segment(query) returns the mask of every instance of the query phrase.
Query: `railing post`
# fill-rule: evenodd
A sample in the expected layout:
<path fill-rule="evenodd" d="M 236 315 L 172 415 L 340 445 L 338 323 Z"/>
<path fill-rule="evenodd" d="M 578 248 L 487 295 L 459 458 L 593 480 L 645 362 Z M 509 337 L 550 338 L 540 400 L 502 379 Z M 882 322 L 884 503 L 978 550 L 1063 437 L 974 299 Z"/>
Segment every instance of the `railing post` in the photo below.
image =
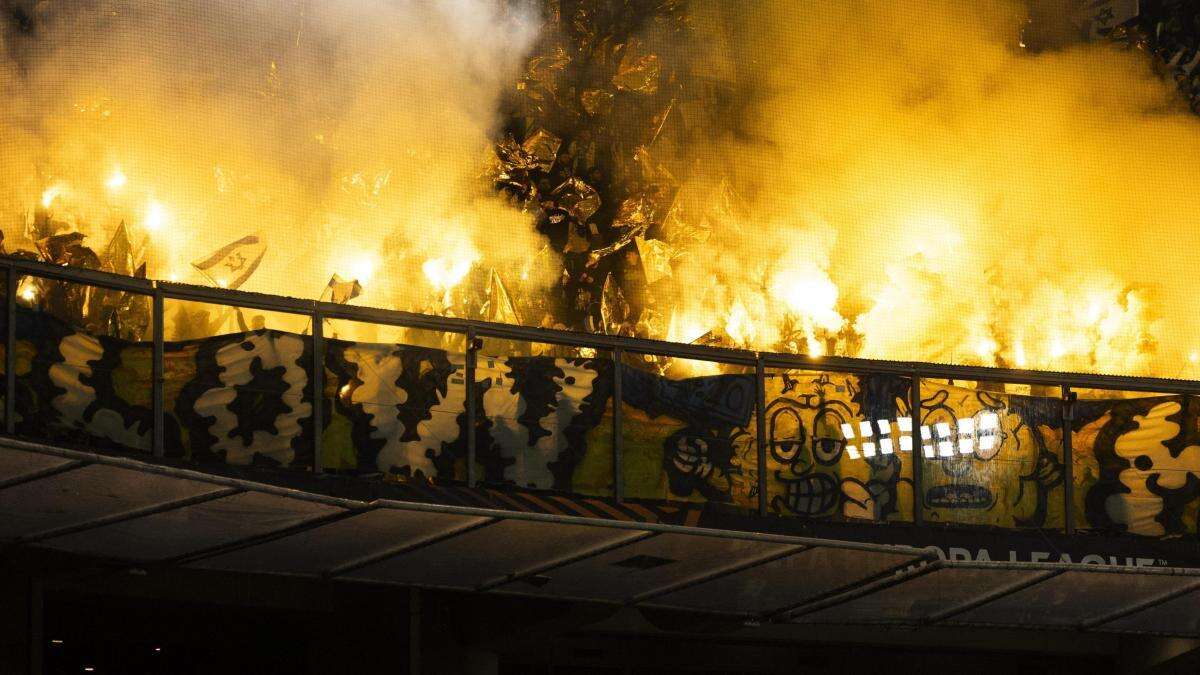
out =
<path fill-rule="evenodd" d="M 6 325 L 5 384 L 6 397 L 5 402 L 5 425 L 6 433 L 10 435 L 15 434 L 16 362 L 16 312 L 17 290 L 17 272 L 15 267 L 10 265 L 6 271 L 6 311 L 7 321 Z"/>
<path fill-rule="evenodd" d="M 756 448 L 758 468 L 757 473 L 758 511 L 760 515 L 767 515 L 768 504 L 767 495 L 767 450 L 766 427 L 765 359 L 762 354 L 758 352 L 755 367 L 756 391 Z"/>
<path fill-rule="evenodd" d="M 1074 516 L 1074 508 L 1073 433 L 1074 406 L 1077 396 L 1069 386 L 1064 385 L 1061 389 L 1062 395 L 1062 414 L 1063 434 L 1062 439 L 1064 470 L 1063 478 L 1064 482 L 1064 529 L 1067 534 L 1074 534 L 1076 527 Z"/>
<path fill-rule="evenodd" d="M 324 315 L 318 310 L 314 310 L 312 317 L 312 340 L 313 360 L 312 365 L 313 409 L 312 413 L 313 427 L 313 471 L 317 474 L 323 473 L 324 469 L 323 460 L 323 444 L 324 416 L 323 411 L 325 382 L 324 335 L 323 337 Z"/>
<path fill-rule="evenodd" d="M 912 454 L 913 508 L 913 520 L 914 526 L 923 526 L 923 460 L 923 439 L 921 435 L 921 379 L 920 374 L 914 371 L 911 377 L 910 398 L 910 413 L 912 421 L 911 437 L 912 441 Z"/>
<path fill-rule="evenodd" d="M 155 457 L 163 457 L 165 453 L 164 442 L 164 424 L 165 402 L 164 384 L 165 380 L 164 365 L 165 356 L 164 315 L 164 296 L 156 281 L 152 297 L 152 322 L 153 340 L 152 363 L 152 401 L 153 431 L 152 452 Z"/>
<path fill-rule="evenodd" d="M 477 338 L 473 327 L 467 327 L 464 381 L 466 420 L 467 446 L 467 463 L 466 474 L 468 487 L 473 487 L 476 483 L 476 413 L 475 396 L 476 386 L 475 377 L 477 348 Z"/>
<path fill-rule="evenodd" d="M 624 500 L 623 459 L 622 400 L 623 402 L 622 379 L 623 350 L 619 347 L 612 350 L 613 375 L 613 386 L 612 403 L 613 407 L 612 420 L 612 446 L 613 496 L 616 501 Z"/>

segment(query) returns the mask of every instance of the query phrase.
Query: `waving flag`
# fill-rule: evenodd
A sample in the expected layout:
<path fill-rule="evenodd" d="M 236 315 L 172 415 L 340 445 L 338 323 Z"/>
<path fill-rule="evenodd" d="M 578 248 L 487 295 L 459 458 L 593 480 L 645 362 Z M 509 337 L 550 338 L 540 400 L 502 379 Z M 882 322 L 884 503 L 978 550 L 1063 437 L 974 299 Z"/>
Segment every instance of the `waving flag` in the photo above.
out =
<path fill-rule="evenodd" d="M 357 297 L 363 292 L 363 288 L 357 279 L 349 280 L 343 280 L 340 276 L 335 273 L 328 282 L 326 290 L 329 296 L 330 301 L 337 304 L 346 304 L 348 301 Z"/>
<path fill-rule="evenodd" d="M 265 239 L 258 232 L 241 238 L 219 249 L 208 256 L 191 264 L 215 285 L 225 288 L 237 289 L 252 275 L 262 261 L 266 251 Z"/>

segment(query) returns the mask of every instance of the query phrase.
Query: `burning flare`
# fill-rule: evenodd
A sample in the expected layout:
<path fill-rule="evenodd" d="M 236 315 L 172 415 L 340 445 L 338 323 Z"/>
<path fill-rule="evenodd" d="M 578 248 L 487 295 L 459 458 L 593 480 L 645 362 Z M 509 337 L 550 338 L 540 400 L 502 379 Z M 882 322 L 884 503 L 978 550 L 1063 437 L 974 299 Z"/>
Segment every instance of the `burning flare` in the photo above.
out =
<path fill-rule="evenodd" d="M 617 29 L 589 11 L 570 18 L 499 0 L 462 0 L 452 3 L 316 3 L 300 14 L 288 3 L 214 2 L 202 21 L 173 0 L 160 3 L 37 3 L 34 31 L 6 28 L 2 68 L 0 196 L 6 247 L 47 254 L 50 238 L 78 231 L 96 251 L 125 231 L 119 250 L 154 277 L 203 282 L 190 263 L 260 228 L 272 242 L 245 289 L 318 298 L 334 272 L 361 283 L 375 305 L 461 315 L 486 306 L 493 316 L 548 326 L 566 324 L 631 335 L 767 350 L 1133 374 L 1199 375 L 1193 242 L 1200 211 L 1186 180 L 1200 173 L 1200 123 L 1172 102 L 1172 84 L 1150 74 L 1144 55 L 1095 42 L 1037 54 L 1018 45 L 1027 10 L 1018 2 L 829 3 L 765 0 L 731 14 L 716 0 L 694 0 L 679 30 L 657 31 L 669 17 L 614 40 L 607 58 L 592 57 Z M 231 260 L 214 262 L 213 284 L 242 278 Z M 621 125 L 644 107 L 654 111 L 644 131 Z M 166 48 L 145 34 L 188 35 Z M 598 157 L 615 148 L 624 154 L 603 170 Z M 575 125 L 576 138 L 557 138 L 548 129 Z M 574 115 L 571 125 L 551 124 L 558 113 Z"/>

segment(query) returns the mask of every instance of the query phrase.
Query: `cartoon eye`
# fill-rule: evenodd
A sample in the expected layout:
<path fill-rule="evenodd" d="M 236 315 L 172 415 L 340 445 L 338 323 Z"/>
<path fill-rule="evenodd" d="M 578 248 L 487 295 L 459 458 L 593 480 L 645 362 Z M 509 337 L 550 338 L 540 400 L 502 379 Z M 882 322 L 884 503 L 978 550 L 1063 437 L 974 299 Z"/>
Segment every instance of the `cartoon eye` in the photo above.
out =
<path fill-rule="evenodd" d="M 836 463 L 840 458 L 846 445 L 846 440 L 841 429 L 842 422 L 838 416 L 831 412 L 823 412 L 814 423 L 814 433 L 812 441 L 812 450 L 814 459 L 821 464 L 828 465 Z"/>
<path fill-rule="evenodd" d="M 796 460 L 800 450 L 804 444 L 806 433 L 799 414 L 793 409 L 784 407 L 777 410 L 772 414 L 769 420 L 769 446 L 772 457 L 782 463 L 791 463 Z"/>

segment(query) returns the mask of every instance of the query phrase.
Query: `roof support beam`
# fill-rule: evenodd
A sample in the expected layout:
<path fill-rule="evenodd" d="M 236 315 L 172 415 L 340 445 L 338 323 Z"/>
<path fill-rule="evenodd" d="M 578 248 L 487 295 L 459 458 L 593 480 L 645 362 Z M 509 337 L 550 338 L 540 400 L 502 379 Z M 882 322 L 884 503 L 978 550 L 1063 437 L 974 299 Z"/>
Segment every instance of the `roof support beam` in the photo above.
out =
<path fill-rule="evenodd" d="M 532 577 L 614 550 L 645 540 L 658 535 L 653 532 L 638 532 L 622 537 L 619 541 L 605 543 L 575 554 L 537 565 L 524 571 L 515 573 L 502 578 L 487 582 L 477 587 L 476 591 L 487 591 L 509 583 Z"/>
<path fill-rule="evenodd" d="M 1030 579 L 1026 579 L 1012 584 L 944 611 L 930 615 L 927 619 L 926 623 L 936 623 L 977 608 L 1009 595 L 1029 588 L 1062 574 L 1066 570 L 1046 570 Z"/>
<path fill-rule="evenodd" d="M 769 621 L 774 622 L 791 620 L 803 615 L 811 613 L 856 599 L 940 569 L 945 564 L 940 561 L 918 558 L 891 566 L 877 573 L 792 605 L 786 606 L 768 613 L 764 616 L 764 622 Z"/>
<path fill-rule="evenodd" d="M 338 566 L 326 572 L 323 576 L 327 578 L 335 578 L 407 553 L 448 540 L 463 534 L 490 526 L 501 521 L 495 517 L 490 519 L 478 520 L 457 526 L 437 534 L 425 537 L 373 554 L 358 559 Z"/>
<path fill-rule="evenodd" d="M 1151 609 L 1172 600 L 1200 590 L 1200 582 L 1196 582 L 1143 601 L 1082 623 L 1078 627 L 1084 630 L 1089 630 L 1128 616 Z"/>
<path fill-rule="evenodd" d="M 666 586 L 646 592 L 632 599 L 629 604 L 636 605 L 682 590 L 707 583 L 728 576 L 752 569 L 785 558 L 800 554 L 806 551 L 812 551 L 814 547 L 796 546 L 784 550 L 758 556 L 752 559 L 743 561 Z"/>
<path fill-rule="evenodd" d="M 221 544 L 205 549 L 188 553 L 168 561 L 169 565 L 184 565 L 204 559 L 221 555 L 295 535 L 357 515 L 370 509 L 350 509 L 343 511 L 307 520 L 289 527 Z"/>
<path fill-rule="evenodd" d="M 88 462 L 76 460 L 37 471 L 4 480 L 0 480 L 0 490 L 39 480 L 84 467 Z"/>
<path fill-rule="evenodd" d="M 12 543 L 19 544 L 32 543 L 62 536 L 68 535 L 166 512 L 231 496 L 243 492 L 234 488 L 224 488 L 182 499 L 155 504 L 145 507 L 111 515 L 81 523 L 48 530 L 18 538 Z"/>

